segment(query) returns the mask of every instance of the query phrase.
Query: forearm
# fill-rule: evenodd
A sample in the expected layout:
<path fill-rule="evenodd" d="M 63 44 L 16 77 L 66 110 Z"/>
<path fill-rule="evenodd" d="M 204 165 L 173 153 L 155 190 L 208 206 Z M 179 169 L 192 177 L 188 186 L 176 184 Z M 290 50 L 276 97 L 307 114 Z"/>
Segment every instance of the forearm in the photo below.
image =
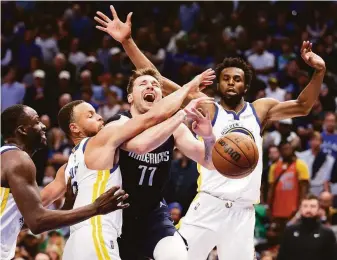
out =
<path fill-rule="evenodd" d="M 300 104 L 309 112 L 317 99 L 320 93 L 321 87 L 324 77 L 325 73 L 325 69 L 324 69 L 320 71 L 315 71 L 309 83 L 303 90 L 300 94 L 297 99 L 297 102 Z"/>
<path fill-rule="evenodd" d="M 46 186 L 41 192 L 40 194 L 41 194 L 42 205 L 45 207 L 47 207 L 52 204 L 52 203 L 58 199 L 63 195 L 64 195 L 65 191 L 60 189 L 56 190 L 53 187 L 52 189 L 53 183 L 52 181 L 51 183 Z"/>
<path fill-rule="evenodd" d="M 41 209 L 39 212 L 36 212 L 36 219 L 34 227 L 32 231 L 34 233 L 41 233 L 50 230 L 60 228 L 64 226 L 70 226 L 75 224 L 86 220 L 98 213 L 97 212 L 96 207 L 92 204 L 72 210 L 66 211 Z M 29 222 L 27 223 L 30 228 Z"/>
<path fill-rule="evenodd" d="M 135 43 L 132 38 L 130 38 L 123 42 L 122 41 L 122 45 L 125 51 L 130 59 L 137 69 L 148 68 L 152 68 L 156 69 L 156 68 L 151 62 L 141 51 Z"/>
<path fill-rule="evenodd" d="M 216 139 L 214 133 L 211 137 L 205 138 L 203 139 L 204 145 L 204 154 L 203 159 L 201 163 L 203 166 L 210 170 L 215 169 L 212 159 L 212 152 Z"/>
<path fill-rule="evenodd" d="M 155 149 L 164 143 L 173 133 L 178 127 L 184 121 L 186 114 L 183 110 L 179 111 L 172 117 L 159 124 L 152 127 L 146 130 L 129 141 L 125 143 L 121 148 L 125 150 L 134 152 L 138 154 L 143 154 L 151 151 Z"/>

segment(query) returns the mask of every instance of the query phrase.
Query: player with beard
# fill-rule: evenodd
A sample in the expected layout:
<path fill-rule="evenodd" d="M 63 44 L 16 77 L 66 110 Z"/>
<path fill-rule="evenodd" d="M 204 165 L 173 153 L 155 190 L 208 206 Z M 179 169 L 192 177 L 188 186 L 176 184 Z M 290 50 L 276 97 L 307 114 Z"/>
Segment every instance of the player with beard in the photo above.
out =
<path fill-rule="evenodd" d="M 1 210 L 0 214 L 1 228 L 1 259 L 8 260 L 14 258 L 16 245 L 17 237 L 25 221 L 28 226 L 33 233 L 40 233 L 49 230 L 77 223 L 99 214 L 106 214 L 114 210 L 126 207 L 117 205 L 126 198 L 124 191 L 120 191 L 115 194 L 119 187 L 113 187 L 90 204 L 70 211 L 62 211 L 48 210 L 43 207 L 36 180 L 36 169 L 31 158 L 34 152 L 42 146 L 46 145 L 45 127 L 41 122 L 35 110 L 27 106 L 21 105 L 15 105 L 6 109 L 1 115 L 1 133 L 6 144 L 0 148 L 1 154 Z"/>
<path fill-rule="evenodd" d="M 123 211 L 123 223 L 121 239 L 119 240 L 120 254 L 123 260 L 143 259 L 143 257 L 162 260 L 164 259 L 171 260 L 187 259 L 186 245 L 181 237 L 177 232 L 171 220 L 167 205 L 163 197 L 163 190 L 170 177 L 170 169 L 173 157 L 173 151 L 175 146 L 188 157 L 209 169 L 214 169 L 211 158 L 211 153 L 215 140 L 212 130 L 211 122 L 208 116 L 203 116 L 197 109 L 192 109 L 193 119 L 192 129 L 197 135 L 203 138 L 203 143 L 198 141 L 183 122 L 185 118 L 178 113 L 169 119 L 149 129 L 121 146 L 119 162 L 122 175 L 123 188 L 128 190 L 130 207 Z M 128 95 L 128 100 L 131 105 L 131 110 L 117 115 L 107 120 L 117 127 L 124 124 L 133 118 L 145 113 L 155 105 L 162 97 L 161 86 L 156 83 L 161 77 L 155 69 L 143 69 L 134 72 L 130 79 L 127 89 Z M 212 70 L 207 70 L 202 74 L 209 80 L 214 78 Z"/>
<path fill-rule="evenodd" d="M 193 91 L 201 85 L 209 85 L 209 79 L 214 78 L 213 72 L 209 70 L 195 78 L 176 92 L 163 99 L 156 98 L 152 107 L 148 112 L 140 114 L 121 124 L 107 124 L 104 128 L 102 118 L 91 105 L 83 101 L 73 101 L 61 108 L 58 117 L 59 125 L 75 145 L 67 164 L 59 170 L 54 181 L 47 186 L 42 192 L 44 205 L 48 205 L 64 194 L 66 187 L 66 180 L 71 177 L 73 186 L 78 192 L 75 202 L 74 208 L 88 204 L 106 189 L 113 185 L 122 185 L 122 179 L 118 159 L 118 149 L 122 143 L 134 137 L 138 134 L 142 135 L 150 131 L 151 127 L 172 116 L 179 108 L 189 92 Z M 121 235 L 122 217 L 122 211 L 116 211 L 106 216 L 96 217 L 71 226 L 71 234 L 64 251 L 63 259 L 120 259 L 117 241 L 117 237 Z M 185 109 L 177 112 L 174 117 L 177 120 L 183 118 L 188 114 L 193 117 L 195 113 L 195 107 L 203 102 L 211 102 L 212 98 L 205 97 L 192 101 Z M 151 77 L 151 85 L 160 88 L 161 84 L 157 79 Z M 143 81 L 134 81 L 134 88 L 142 88 Z"/>
<path fill-rule="evenodd" d="M 250 175 L 241 179 L 231 179 L 225 177 L 215 170 L 209 170 L 202 166 L 198 167 L 200 174 L 197 198 L 192 203 L 185 217 L 181 223 L 180 232 L 188 242 L 189 248 L 188 255 L 191 260 L 205 259 L 210 251 L 216 246 L 220 259 L 235 259 L 239 260 L 254 259 L 254 244 L 253 240 L 255 217 L 253 205 L 259 202 L 262 167 L 262 142 L 261 133 L 268 122 L 273 121 L 307 115 L 318 97 L 325 73 L 325 63 L 323 59 L 312 51 L 312 44 L 304 41 L 301 48 L 301 57 L 307 64 L 315 70 L 311 80 L 299 95 L 297 99 L 282 102 L 269 98 L 265 98 L 249 103 L 244 100 L 244 96 L 250 86 L 253 72 L 245 61 L 237 58 L 227 58 L 217 66 L 217 87 L 222 96 L 219 104 L 207 104 L 202 106 L 204 110 L 209 112 L 213 123 L 213 131 L 217 139 L 228 133 L 237 131 L 248 135 L 254 139 L 260 155 L 257 166 Z M 95 20 L 102 25 L 95 27 L 107 33 L 122 44 L 127 54 L 138 69 L 151 67 L 155 67 L 137 47 L 131 36 L 131 17 L 132 13 L 128 14 L 126 22 L 120 21 L 114 9 L 111 5 L 113 20 L 99 11 Z M 167 94 L 178 90 L 179 86 L 173 82 L 163 77 L 163 93 Z M 205 96 L 202 92 L 198 91 L 188 96 L 188 100 Z"/>

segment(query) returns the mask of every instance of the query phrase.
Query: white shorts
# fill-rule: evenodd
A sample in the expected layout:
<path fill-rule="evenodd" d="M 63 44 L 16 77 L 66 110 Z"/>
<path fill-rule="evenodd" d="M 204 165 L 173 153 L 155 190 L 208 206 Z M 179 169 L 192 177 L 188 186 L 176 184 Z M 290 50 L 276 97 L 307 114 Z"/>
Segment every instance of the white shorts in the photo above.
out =
<path fill-rule="evenodd" d="M 120 260 L 119 251 L 116 232 L 113 228 L 108 229 L 108 228 L 98 230 L 94 230 L 90 225 L 84 226 L 73 232 L 66 243 L 62 259 L 65 260 L 109 260 L 111 259 L 116 260 Z"/>
<path fill-rule="evenodd" d="M 188 251 L 188 260 L 205 260 L 211 251 L 216 245 L 219 258 L 219 260 L 254 260 L 254 239 L 255 211 L 253 205 L 240 205 L 231 201 L 222 200 L 205 193 L 199 193 L 194 201 L 192 202 L 186 215 L 182 220 L 179 231 L 183 237 L 187 240 L 189 250 Z"/>

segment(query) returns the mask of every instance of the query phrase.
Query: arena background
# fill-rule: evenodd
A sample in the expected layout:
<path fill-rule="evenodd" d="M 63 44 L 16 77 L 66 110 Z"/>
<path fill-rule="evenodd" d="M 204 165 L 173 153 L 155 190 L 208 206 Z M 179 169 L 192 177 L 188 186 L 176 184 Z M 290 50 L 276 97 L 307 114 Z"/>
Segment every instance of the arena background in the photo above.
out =
<path fill-rule="evenodd" d="M 34 155 L 38 185 L 42 188 L 52 181 L 58 168 L 67 161 L 72 146 L 57 125 L 57 113 L 61 107 L 72 100 L 83 99 L 92 104 L 105 119 L 129 107 L 126 100 L 126 85 L 133 66 L 119 43 L 95 28 L 94 14 L 98 10 L 110 15 L 109 5 L 113 4 L 121 19 L 125 20 L 127 13 L 133 11 L 132 36 L 137 44 L 163 75 L 180 84 L 186 83 L 203 70 L 220 62 L 226 57 L 240 57 L 248 61 L 255 70 L 255 77 L 246 99 L 251 102 L 261 97 L 271 97 L 281 100 L 294 99 L 307 84 L 313 71 L 302 61 L 299 51 L 302 41 L 309 40 L 313 43 L 313 50 L 325 60 L 327 69 L 320 96 L 309 115 L 305 117 L 275 122 L 264 130 L 264 169 L 263 173 L 261 203 L 255 206 L 256 214 L 255 242 L 258 259 L 276 259 L 279 246 L 279 238 L 283 231 L 273 219 L 268 209 L 268 178 L 270 166 L 279 156 L 277 145 L 284 139 L 292 143 L 297 155 L 306 162 L 307 157 L 302 152 L 308 149 L 316 149 L 310 137 L 322 133 L 321 151 L 330 155 L 334 162 L 324 170 L 326 176 L 317 184 L 320 188 L 314 190 L 320 198 L 321 207 L 320 216 L 322 224 L 337 231 L 337 140 L 336 125 L 337 83 L 337 2 L 286 2 L 280 1 L 248 2 L 104 2 L 60 2 L 56 1 L 40 2 L 25 2 L 1 1 L 1 110 L 18 103 L 24 103 L 36 109 L 47 128 L 48 147 Z M 198 176 L 195 163 L 176 151 L 172 169 L 172 176 L 164 195 L 175 215 L 175 222 L 184 215 L 196 192 L 196 180 Z M 38 235 L 23 230 L 18 238 L 16 259 L 60 259 L 69 230 L 66 228 Z M 215 85 L 204 91 L 219 100 Z M 327 137 L 325 130 L 332 126 L 336 131 Z M 217 259 L 215 248 L 207 259 Z M 59 208 L 64 201 L 57 201 L 51 208 Z"/>

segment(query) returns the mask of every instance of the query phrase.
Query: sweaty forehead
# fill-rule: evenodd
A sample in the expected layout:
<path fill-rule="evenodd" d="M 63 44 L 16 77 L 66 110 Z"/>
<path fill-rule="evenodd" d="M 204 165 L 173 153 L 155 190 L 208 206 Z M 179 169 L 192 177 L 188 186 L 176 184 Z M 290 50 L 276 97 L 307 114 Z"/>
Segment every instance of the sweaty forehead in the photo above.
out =
<path fill-rule="evenodd" d="M 74 107 L 73 112 L 73 116 L 74 120 L 75 120 L 84 116 L 91 112 L 95 113 L 96 112 L 92 105 L 86 102 L 84 102 Z"/>
<path fill-rule="evenodd" d="M 137 80 L 134 81 L 134 85 L 138 85 L 142 83 L 141 82 L 145 81 L 152 82 L 150 83 L 155 82 L 159 84 L 158 80 L 152 76 L 148 75 L 144 75 L 142 76 L 141 76 L 135 79 Z"/>
<path fill-rule="evenodd" d="M 33 109 L 29 107 L 25 107 L 24 110 L 24 111 L 26 115 L 24 118 L 24 120 L 27 124 L 27 121 L 33 120 L 38 117 L 38 116 L 37 112 Z"/>
<path fill-rule="evenodd" d="M 221 76 L 228 75 L 234 77 L 232 76 L 238 75 L 242 78 L 244 78 L 244 71 L 242 69 L 235 67 L 227 67 L 229 68 L 224 68 L 221 72 Z"/>

